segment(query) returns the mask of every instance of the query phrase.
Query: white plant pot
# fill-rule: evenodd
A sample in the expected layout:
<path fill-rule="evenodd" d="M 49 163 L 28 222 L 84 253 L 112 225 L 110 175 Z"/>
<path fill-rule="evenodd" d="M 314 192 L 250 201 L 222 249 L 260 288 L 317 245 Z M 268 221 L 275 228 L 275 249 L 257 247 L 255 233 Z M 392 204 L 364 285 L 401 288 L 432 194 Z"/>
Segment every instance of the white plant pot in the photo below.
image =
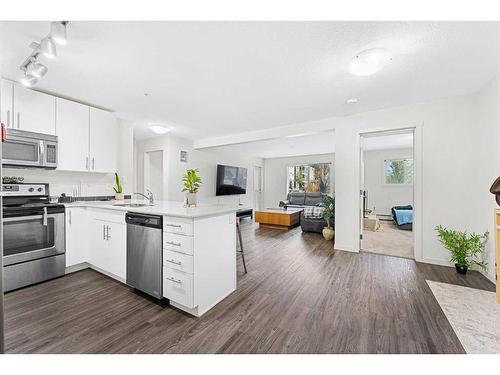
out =
<path fill-rule="evenodd" d="M 189 206 L 196 206 L 197 204 L 197 193 L 188 193 L 186 194 L 187 204 Z"/>
<path fill-rule="evenodd" d="M 124 200 L 124 193 L 115 193 L 115 200 Z"/>

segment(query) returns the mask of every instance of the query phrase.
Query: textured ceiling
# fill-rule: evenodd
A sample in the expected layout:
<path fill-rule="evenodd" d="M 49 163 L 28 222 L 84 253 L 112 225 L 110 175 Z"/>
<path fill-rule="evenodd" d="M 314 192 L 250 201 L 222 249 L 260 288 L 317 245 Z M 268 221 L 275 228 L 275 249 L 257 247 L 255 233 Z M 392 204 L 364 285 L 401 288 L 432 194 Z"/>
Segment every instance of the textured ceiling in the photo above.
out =
<path fill-rule="evenodd" d="M 495 22 L 85 22 L 70 22 L 68 29 L 68 46 L 58 48 L 59 58 L 46 62 L 50 71 L 37 88 L 114 110 L 145 127 L 148 122 L 158 122 L 171 125 L 174 134 L 196 139 L 290 124 L 474 92 L 500 72 L 500 24 Z M 0 22 L 2 76 L 12 79 L 20 79 L 19 65 L 29 53 L 28 43 L 46 36 L 50 22 Z M 376 47 L 388 48 L 394 55 L 393 62 L 376 75 L 365 77 L 353 76 L 346 71 L 350 59 L 361 50 Z M 347 105 L 345 100 L 352 97 L 359 98 L 359 104 Z M 139 138 L 152 135 L 148 129 L 137 131 Z"/>

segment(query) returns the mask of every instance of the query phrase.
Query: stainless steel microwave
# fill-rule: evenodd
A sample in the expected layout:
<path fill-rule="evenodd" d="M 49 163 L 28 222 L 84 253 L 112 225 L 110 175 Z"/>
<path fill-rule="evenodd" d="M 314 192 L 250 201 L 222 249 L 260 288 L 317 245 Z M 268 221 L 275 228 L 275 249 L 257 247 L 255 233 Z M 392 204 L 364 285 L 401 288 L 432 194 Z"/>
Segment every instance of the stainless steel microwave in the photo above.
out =
<path fill-rule="evenodd" d="M 31 168 L 38 168 L 55 169 L 57 166 L 57 136 L 31 132 L 16 129 L 6 128 L 6 138 L 3 144 L 2 155 L 2 165 L 6 167 Z"/>

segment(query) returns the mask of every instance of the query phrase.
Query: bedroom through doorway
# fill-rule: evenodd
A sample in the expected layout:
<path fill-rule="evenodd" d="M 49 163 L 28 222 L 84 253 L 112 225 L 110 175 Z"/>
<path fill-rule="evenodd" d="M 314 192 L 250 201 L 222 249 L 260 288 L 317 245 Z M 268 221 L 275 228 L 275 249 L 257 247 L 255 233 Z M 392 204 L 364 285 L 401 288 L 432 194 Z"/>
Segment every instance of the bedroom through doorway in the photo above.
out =
<path fill-rule="evenodd" d="M 406 129 L 402 130 L 361 134 L 361 153 L 360 157 L 361 167 L 360 211 L 361 221 L 361 249 L 367 252 L 414 259 L 413 211 L 414 207 L 414 129 Z"/>

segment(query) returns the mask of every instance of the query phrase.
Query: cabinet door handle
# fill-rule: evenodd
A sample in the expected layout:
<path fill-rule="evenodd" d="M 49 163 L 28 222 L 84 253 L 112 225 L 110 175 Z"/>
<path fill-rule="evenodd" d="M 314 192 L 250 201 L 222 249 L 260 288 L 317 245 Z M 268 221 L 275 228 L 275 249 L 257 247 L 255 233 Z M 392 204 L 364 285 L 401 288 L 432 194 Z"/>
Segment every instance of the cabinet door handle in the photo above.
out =
<path fill-rule="evenodd" d="M 173 259 L 169 260 L 166 260 L 167 262 L 172 263 L 177 265 L 181 265 L 183 263 L 179 261 L 180 262 L 177 262 Z"/>
<path fill-rule="evenodd" d="M 17 112 L 17 127 L 19 130 L 20 126 L 20 112 Z"/>
<path fill-rule="evenodd" d="M 89 158 L 87 155 L 86 160 L 86 167 L 85 167 L 88 171 L 89 167 Z"/>
<path fill-rule="evenodd" d="M 110 235 L 109 233 L 111 228 L 107 225 L 106 226 L 106 231 L 107 229 L 106 234 L 106 240 L 109 240 L 110 239 Z"/>
<path fill-rule="evenodd" d="M 181 228 L 181 225 L 175 224 L 166 223 L 165 225 L 171 227 L 177 228 Z"/>
<path fill-rule="evenodd" d="M 95 159 L 96 158 L 92 157 L 92 170 L 96 169 L 95 168 Z"/>
<path fill-rule="evenodd" d="M 11 114 L 10 110 L 7 110 L 7 127 L 10 127 L 11 123 L 10 118 Z"/>
<path fill-rule="evenodd" d="M 69 214 L 69 223 L 71 226 L 72 222 L 72 212 L 70 209 Z"/>
<path fill-rule="evenodd" d="M 180 284 L 182 284 L 182 281 L 174 278 L 172 277 L 167 277 L 167 280 Z"/>
<path fill-rule="evenodd" d="M 103 240 L 106 240 L 106 227 L 103 223 Z"/>
<path fill-rule="evenodd" d="M 171 245 L 180 247 L 181 245 L 181 243 L 177 243 L 172 241 L 166 241 L 166 244 L 170 244 Z"/>

